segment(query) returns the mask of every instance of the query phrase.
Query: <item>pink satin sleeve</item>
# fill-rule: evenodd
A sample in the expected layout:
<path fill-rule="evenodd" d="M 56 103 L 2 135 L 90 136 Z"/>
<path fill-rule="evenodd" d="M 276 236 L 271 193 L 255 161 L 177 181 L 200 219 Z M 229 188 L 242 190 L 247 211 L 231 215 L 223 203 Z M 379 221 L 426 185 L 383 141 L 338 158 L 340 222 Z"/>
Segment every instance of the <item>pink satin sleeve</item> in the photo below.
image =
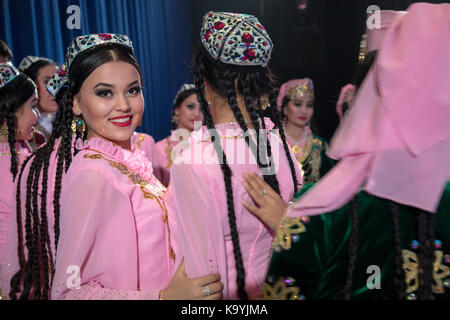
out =
<path fill-rule="evenodd" d="M 75 172 L 68 177 L 61 195 L 61 203 L 60 236 L 58 244 L 56 262 L 56 270 L 52 290 L 52 299 L 158 299 L 158 290 L 139 291 L 139 277 L 137 243 L 137 237 L 130 199 L 115 184 L 113 177 L 91 169 L 84 169 L 79 172 Z"/>

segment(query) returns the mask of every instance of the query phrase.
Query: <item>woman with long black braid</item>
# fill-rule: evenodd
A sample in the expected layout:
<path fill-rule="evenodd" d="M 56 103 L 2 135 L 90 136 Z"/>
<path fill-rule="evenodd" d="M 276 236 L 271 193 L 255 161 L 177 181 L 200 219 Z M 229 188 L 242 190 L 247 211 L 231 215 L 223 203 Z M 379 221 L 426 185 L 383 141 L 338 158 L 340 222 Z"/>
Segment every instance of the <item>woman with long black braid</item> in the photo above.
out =
<path fill-rule="evenodd" d="M 268 190 L 268 197 L 260 198 L 258 193 L 270 187 L 253 173 L 247 175 L 246 187 L 259 206 L 250 209 L 265 222 L 278 230 L 264 292 L 264 299 L 406 299 L 413 300 L 450 299 L 450 185 L 449 181 L 450 163 L 450 114 L 449 39 L 450 4 L 434 5 L 421 3 L 412 5 L 406 14 L 399 17 L 388 31 L 374 63 L 358 92 L 354 103 L 331 141 L 329 155 L 341 161 L 317 183 L 308 185 L 302 189 L 295 204 L 289 208 L 273 191 Z M 415 115 L 421 115 L 419 122 Z"/>
<path fill-rule="evenodd" d="M 272 49 L 272 41 L 264 28 L 254 16 L 242 14 L 219 12 L 210 12 L 205 15 L 201 32 L 201 42 L 194 58 L 194 76 L 197 94 L 204 116 L 205 127 L 191 134 L 190 144 L 176 160 L 171 169 L 171 184 L 168 191 L 169 217 L 176 221 L 175 231 L 180 245 L 178 259 L 185 258 L 187 276 L 198 276 L 214 272 L 220 273 L 224 288 L 224 299 L 249 299 L 257 297 L 260 292 L 269 259 L 273 233 L 256 217 L 247 211 L 243 205 L 243 199 L 249 199 L 241 185 L 243 172 L 252 169 L 263 174 L 265 180 L 288 202 L 296 191 L 301 177 L 298 166 L 285 141 L 284 132 L 280 132 L 281 139 L 270 131 L 276 125 L 280 126 L 280 118 L 276 106 L 276 95 L 270 71 L 267 67 Z M 263 113 L 272 116 L 272 120 L 260 117 Z"/>
<path fill-rule="evenodd" d="M 32 80 L 11 65 L 0 64 L 0 178 L 1 176 L 0 184 L 1 188 L 0 193 L 0 263 L 3 259 L 4 248 L 6 241 L 9 221 L 13 215 L 14 207 L 14 180 L 16 180 L 20 167 L 29 153 L 24 146 L 24 142 L 32 137 L 33 132 L 33 128 L 36 124 L 40 114 L 37 110 L 37 96 L 36 87 Z M 0 286 L 0 296 L 6 294 Z M 0 278 L 3 278 L 3 273 L 0 269 Z"/>

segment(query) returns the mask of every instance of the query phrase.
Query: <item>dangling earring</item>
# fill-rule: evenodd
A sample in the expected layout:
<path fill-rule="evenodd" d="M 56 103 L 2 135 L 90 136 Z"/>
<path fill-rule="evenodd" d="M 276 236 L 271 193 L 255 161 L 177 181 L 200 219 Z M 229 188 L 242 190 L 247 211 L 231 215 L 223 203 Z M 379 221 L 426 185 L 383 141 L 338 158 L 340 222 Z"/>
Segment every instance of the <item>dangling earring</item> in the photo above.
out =
<path fill-rule="evenodd" d="M 6 138 L 10 137 L 9 136 L 9 133 L 8 128 L 9 127 L 5 126 L 0 129 L 0 135 Z M 14 130 L 15 135 L 18 136 L 16 135 L 20 132 L 19 131 L 16 127 Z"/>
<path fill-rule="evenodd" d="M 8 128 L 5 126 L 6 127 L 2 127 L 0 130 L 0 135 L 6 138 L 8 138 L 9 134 L 8 132 Z"/>
<path fill-rule="evenodd" d="M 80 133 L 84 133 L 86 128 L 86 127 L 85 123 L 81 117 L 77 116 L 76 115 L 72 121 L 71 128 L 74 134 L 75 133 L 78 131 Z"/>
<path fill-rule="evenodd" d="M 138 126 L 142 126 L 142 118 L 139 122 Z"/>
<path fill-rule="evenodd" d="M 263 99 L 261 108 L 263 109 L 261 110 L 267 110 L 265 109 L 270 108 L 270 101 L 267 99 Z"/>
<path fill-rule="evenodd" d="M 207 93 L 206 89 L 205 87 L 204 93 L 206 102 L 207 102 L 208 106 L 212 103 L 211 102 L 209 98 L 208 91 Z"/>
<path fill-rule="evenodd" d="M 174 123 L 174 124 L 178 125 L 179 121 L 179 115 L 175 114 L 172 116 L 172 123 Z"/>

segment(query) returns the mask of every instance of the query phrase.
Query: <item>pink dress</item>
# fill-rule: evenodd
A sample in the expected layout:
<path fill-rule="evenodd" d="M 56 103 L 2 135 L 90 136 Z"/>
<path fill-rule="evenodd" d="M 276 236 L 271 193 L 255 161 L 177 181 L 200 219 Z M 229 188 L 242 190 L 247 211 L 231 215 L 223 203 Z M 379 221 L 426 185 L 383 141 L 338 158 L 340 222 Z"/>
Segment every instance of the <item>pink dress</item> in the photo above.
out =
<path fill-rule="evenodd" d="M 162 176 L 159 163 L 159 157 L 156 146 L 155 141 L 153 137 L 147 134 L 143 133 L 134 132 L 131 141 L 133 145 L 145 152 L 146 157 L 150 160 L 153 166 L 153 174 L 161 181 Z"/>
<path fill-rule="evenodd" d="M 16 208 L 16 191 L 19 175 L 19 173 L 14 184 L 13 208 L 12 218 L 8 221 L 8 230 L 3 257 L 0 261 L 0 288 L 3 292 L 3 299 L 9 299 L 10 284 L 10 280 L 19 269 L 18 246 L 19 238 L 18 234 Z M 55 251 L 54 244 L 54 214 L 53 201 L 55 176 L 56 176 L 57 155 L 56 151 L 60 142 L 57 141 L 55 150 L 51 153 L 49 162 L 48 173 L 47 204 L 47 223 L 49 232 L 48 234 L 50 239 L 49 243 L 52 259 L 50 268 L 54 268 Z M 25 246 L 25 239 L 26 233 L 25 229 L 26 213 L 25 207 L 26 203 L 26 195 L 27 179 L 33 158 L 25 165 L 22 176 L 20 188 L 21 211 L 22 229 L 22 247 L 24 251 L 25 260 L 28 252 Z M 38 194 L 40 194 L 41 190 L 42 172 L 39 184 Z M 38 206 L 40 211 L 40 199 L 38 199 Z M 64 182 L 64 173 L 61 181 Z"/>
<path fill-rule="evenodd" d="M 177 129 L 172 131 L 171 130 L 171 135 L 161 140 L 156 143 L 156 149 L 158 157 L 158 162 L 154 166 L 154 170 L 157 170 L 161 176 L 160 181 L 167 187 L 170 181 L 170 170 L 173 163 L 173 158 L 181 153 L 182 149 L 186 148 L 188 145 L 190 137 L 190 132 L 185 129 Z M 178 142 L 183 141 L 181 144 Z"/>
<path fill-rule="evenodd" d="M 165 200 L 166 188 L 153 176 L 151 163 L 139 149 L 133 147 L 131 152 L 100 138 L 91 138 L 85 142 L 77 141 L 77 148 L 81 151 L 75 156 L 64 181 L 61 197 L 61 205 L 60 236 L 56 261 L 56 270 L 52 290 L 52 299 L 157 299 L 159 291 L 167 287 L 172 276 L 175 256 L 172 247 Z"/>
<path fill-rule="evenodd" d="M 179 162 L 192 160 L 193 164 L 175 162 L 171 170 L 171 184 L 168 189 L 167 202 L 170 206 L 169 211 L 170 222 L 176 221 L 177 226 L 176 235 L 179 245 L 177 253 L 177 265 L 183 256 L 188 277 L 197 277 L 212 273 L 219 273 L 224 284 L 223 299 L 237 299 L 236 270 L 229 224 L 225 186 L 223 176 L 214 147 L 207 133 L 203 136 L 206 126 L 202 130 L 192 133 L 190 146 L 179 159 Z M 227 156 L 227 160 L 232 172 L 232 183 L 237 230 L 246 274 L 246 290 L 250 299 L 257 297 L 263 284 L 268 266 L 274 233 L 243 206 L 242 200 L 252 201 L 243 186 L 242 173 L 252 171 L 262 174 L 242 135 L 238 124 L 219 124 L 215 125 L 221 136 L 221 142 Z M 285 201 L 290 201 L 294 195 L 294 187 L 290 167 L 280 139 L 271 133 L 270 138 L 281 195 Z M 300 185 L 301 177 L 297 162 L 293 162 Z M 267 129 L 274 128 L 270 120 L 265 119 Z M 230 130 L 236 134 L 232 135 L 228 134 Z M 197 159 L 202 156 L 203 149 L 203 161 Z M 240 159 L 242 155 L 246 156 L 244 160 Z M 291 158 L 295 158 L 291 151 Z"/>
<path fill-rule="evenodd" d="M 7 239 L 10 233 L 16 231 L 11 229 L 10 225 L 16 215 L 15 212 L 15 185 L 13 181 L 12 173 L 10 172 L 11 162 L 11 157 L 10 148 L 8 143 L 0 143 L 0 297 L 8 296 L 9 292 L 9 281 L 7 287 L 4 287 L 3 283 L 3 279 L 7 277 L 5 273 L 10 269 L 7 262 L 5 264 L 5 251 L 7 251 Z M 22 147 L 18 144 L 16 144 L 16 149 L 19 153 L 18 154 L 19 172 L 23 161 L 30 155 L 27 149 Z"/>

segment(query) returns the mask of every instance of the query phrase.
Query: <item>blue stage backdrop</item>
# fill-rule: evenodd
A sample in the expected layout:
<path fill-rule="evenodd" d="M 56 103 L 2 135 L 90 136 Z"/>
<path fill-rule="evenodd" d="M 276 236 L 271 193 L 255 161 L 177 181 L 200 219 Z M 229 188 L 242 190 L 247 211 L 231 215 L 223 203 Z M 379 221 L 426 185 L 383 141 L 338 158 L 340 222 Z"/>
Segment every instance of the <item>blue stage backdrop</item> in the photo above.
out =
<path fill-rule="evenodd" d="M 158 141 L 169 134 L 171 126 L 172 99 L 183 82 L 193 82 L 190 65 L 192 54 L 192 30 L 190 0 L 0 0 L 0 36 L 10 47 L 14 55 L 13 64 L 18 65 L 24 56 L 29 55 L 48 57 L 59 63 L 64 62 L 64 54 L 73 37 L 89 33 L 116 33 L 128 35 L 133 42 L 137 58 L 143 71 L 144 93 L 146 103 L 143 124 L 136 130 L 150 134 Z M 69 29 L 66 21 L 73 22 L 70 17 L 76 12 L 67 13 L 68 8 L 73 5 L 78 6 L 80 10 L 80 29 Z"/>

